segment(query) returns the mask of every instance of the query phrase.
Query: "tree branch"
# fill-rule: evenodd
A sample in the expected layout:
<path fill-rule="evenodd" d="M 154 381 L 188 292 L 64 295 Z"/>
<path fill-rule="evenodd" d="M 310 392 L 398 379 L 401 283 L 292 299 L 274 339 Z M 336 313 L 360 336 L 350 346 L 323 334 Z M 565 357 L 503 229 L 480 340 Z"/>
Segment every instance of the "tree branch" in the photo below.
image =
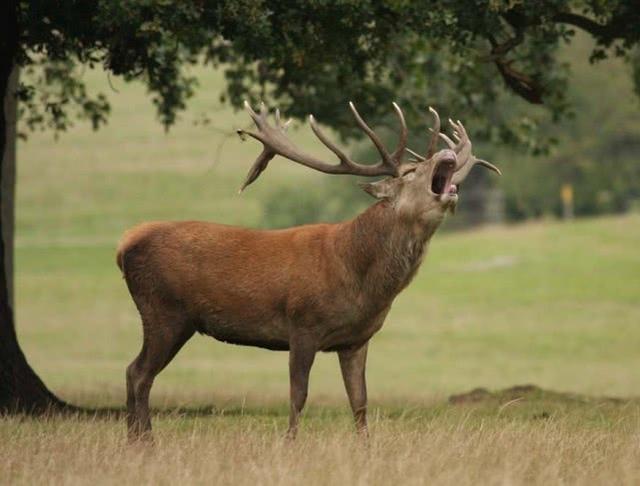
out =
<path fill-rule="evenodd" d="M 499 44 L 493 35 L 489 34 L 487 38 L 492 46 L 490 58 L 495 64 L 508 87 L 517 94 L 531 103 L 538 104 L 543 102 L 542 97 L 545 91 L 530 77 L 512 68 L 513 61 L 506 60 L 505 56 L 513 49 L 523 42 L 525 29 L 540 23 L 540 19 L 532 19 L 527 17 L 518 9 L 513 9 L 502 14 L 503 19 L 514 29 L 515 35 L 506 41 Z M 601 24 L 585 16 L 569 12 L 559 12 L 551 17 L 552 22 L 565 24 L 574 26 L 590 34 L 600 43 L 609 44 L 615 39 L 624 37 L 624 30 L 620 28 L 620 16 L 614 17 L 606 24 Z"/>
<path fill-rule="evenodd" d="M 609 41 L 621 36 L 620 32 L 617 28 L 617 23 L 613 20 L 606 24 L 602 24 L 581 15 L 568 12 L 561 12 L 552 17 L 553 22 L 568 24 L 579 28 L 589 33 L 600 40 Z"/>
<path fill-rule="evenodd" d="M 494 62 L 506 85 L 515 93 L 532 104 L 542 104 L 544 89 L 529 76 L 512 68 L 513 61 L 506 60 L 504 56 L 524 41 L 523 28 L 512 24 L 515 31 L 515 36 L 502 43 L 498 43 L 492 34 L 488 34 L 488 39 L 492 47 L 489 59 Z"/>

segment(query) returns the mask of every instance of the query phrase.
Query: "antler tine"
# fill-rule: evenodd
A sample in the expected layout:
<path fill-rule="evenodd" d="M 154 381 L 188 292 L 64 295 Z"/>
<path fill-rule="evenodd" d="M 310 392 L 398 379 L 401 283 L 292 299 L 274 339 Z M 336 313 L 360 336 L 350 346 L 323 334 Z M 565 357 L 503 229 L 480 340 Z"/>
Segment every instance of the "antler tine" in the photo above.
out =
<path fill-rule="evenodd" d="M 355 168 L 356 166 L 342 150 L 337 147 L 321 130 L 316 121 L 314 116 L 311 114 L 309 117 L 309 122 L 312 130 L 319 140 L 337 156 L 342 166 Z"/>
<path fill-rule="evenodd" d="M 486 168 L 495 172 L 499 175 L 500 175 L 501 177 L 502 173 L 498 167 L 497 167 L 493 164 L 485 160 L 481 159 L 476 159 L 476 163 L 485 167 Z"/>
<path fill-rule="evenodd" d="M 240 193 L 243 192 L 246 187 L 256 180 L 259 176 L 267 167 L 269 162 L 275 157 L 276 153 L 265 148 L 254 162 L 238 192 Z"/>
<path fill-rule="evenodd" d="M 501 171 L 494 165 L 487 161 L 479 159 L 472 155 L 470 155 L 469 159 L 454 173 L 452 179 L 452 183 L 458 185 L 467 177 L 471 170 L 476 164 L 481 165 L 495 172 L 499 175 L 502 175 Z"/>
<path fill-rule="evenodd" d="M 256 113 L 246 99 L 243 104 L 245 109 L 249 114 L 252 119 L 258 128 L 260 128 L 261 121 L 261 117 Z M 246 133 L 250 134 L 250 131 Z"/>
<path fill-rule="evenodd" d="M 249 114 L 257 128 L 261 131 L 263 125 L 262 120 L 259 115 L 255 112 L 245 99 L 244 104 L 245 109 Z M 246 139 L 246 134 L 257 140 L 264 143 L 261 133 L 257 133 L 247 129 L 237 129 L 236 132 L 244 142 Z"/>
<path fill-rule="evenodd" d="M 465 128 L 459 120 L 455 122 L 449 118 L 449 122 L 454 130 L 453 135 L 457 138 L 458 142 L 453 149 L 457 155 L 457 166 L 456 170 L 460 170 L 467 162 L 472 157 L 471 153 L 472 145 Z"/>
<path fill-rule="evenodd" d="M 406 149 L 408 138 L 408 130 L 404 116 L 403 112 L 397 103 L 393 102 L 392 104 L 400 123 L 401 130 L 396 150 L 390 155 L 392 159 L 396 165 L 399 165 L 402 161 L 403 156 Z"/>
<path fill-rule="evenodd" d="M 379 138 L 371 128 L 366 123 L 362 118 L 356 108 L 353 102 L 349 101 L 349 106 L 359 127 L 365 132 L 377 149 L 381 157 L 381 164 L 386 166 L 393 170 L 393 175 L 397 174 L 397 169 L 389 154 Z"/>
<path fill-rule="evenodd" d="M 451 150 L 455 150 L 456 148 L 456 143 L 451 140 L 446 134 L 442 133 L 440 133 L 439 136 L 440 137 L 445 141 Z"/>
<path fill-rule="evenodd" d="M 440 135 L 441 123 L 439 115 L 433 107 L 429 106 L 429 110 L 434 116 L 434 124 L 431 129 L 432 135 L 427 151 L 427 159 L 431 157 L 436 151 L 438 140 L 438 136 Z"/>
<path fill-rule="evenodd" d="M 426 158 L 412 150 L 408 148 L 404 149 L 415 158 L 417 162 L 422 162 L 427 160 Z"/>

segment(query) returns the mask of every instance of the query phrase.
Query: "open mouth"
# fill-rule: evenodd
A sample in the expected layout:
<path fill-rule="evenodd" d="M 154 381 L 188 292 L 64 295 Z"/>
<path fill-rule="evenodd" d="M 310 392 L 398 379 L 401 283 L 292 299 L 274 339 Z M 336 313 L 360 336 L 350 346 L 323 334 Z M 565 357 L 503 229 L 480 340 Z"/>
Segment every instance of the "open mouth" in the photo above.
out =
<path fill-rule="evenodd" d="M 435 169 L 431 184 L 431 190 L 435 195 L 454 194 L 458 193 L 456 185 L 450 183 L 453 177 L 455 166 L 455 162 L 450 160 L 444 160 L 439 163 Z"/>

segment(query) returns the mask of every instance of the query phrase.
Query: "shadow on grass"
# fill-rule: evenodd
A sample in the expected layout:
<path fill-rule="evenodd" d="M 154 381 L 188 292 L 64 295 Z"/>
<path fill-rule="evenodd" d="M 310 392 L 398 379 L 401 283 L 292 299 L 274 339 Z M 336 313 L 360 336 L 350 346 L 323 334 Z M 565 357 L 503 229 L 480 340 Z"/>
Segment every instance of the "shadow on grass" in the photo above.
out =
<path fill-rule="evenodd" d="M 190 407 L 178 406 L 180 407 L 151 408 L 151 414 L 155 417 L 181 417 L 190 418 L 222 416 L 241 416 L 245 415 L 250 416 L 275 417 L 286 416 L 289 409 L 283 406 L 265 407 L 217 407 L 213 405 L 201 405 L 203 406 Z M 126 407 L 93 407 L 82 408 L 78 407 L 67 412 L 70 415 L 75 415 L 79 417 L 84 417 L 110 419 L 115 419 L 124 418 L 126 414 Z"/>
<path fill-rule="evenodd" d="M 588 424 L 607 426 L 624 423 L 640 424 L 640 398 L 635 397 L 629 398 L 598 397 L 546 390 L 534 385 L 520 385 L 496 391 L 478 388 L 465 393 L 453 395 L 447 400 L 426 405 L 418 402 L 396 403 L 379 403 L 370 407 L 372 417 L 394 421 L 422 421 L 447 420 L 457 424 L 461 419 L 466 423 L 481 423 L 486 419 L 529 422 L 561 419 L 583 425 Z M 271 405 L 219 407 L 212 405 L 190 407 L 178 406 L 151 409 L 155 418 L 247 417 L 262 418 L 285 418 L 288 414 L 288 405 L 283 403 Z M 62 414 L 78 418 L 115 420 L 124 419 L 126 412 L 125 407 L 79 407 L 71 406 Z M 305 414 L 307 418 L 326 420 L 349 416 L 350 412 L 345 405 L 309 405 Z"/>

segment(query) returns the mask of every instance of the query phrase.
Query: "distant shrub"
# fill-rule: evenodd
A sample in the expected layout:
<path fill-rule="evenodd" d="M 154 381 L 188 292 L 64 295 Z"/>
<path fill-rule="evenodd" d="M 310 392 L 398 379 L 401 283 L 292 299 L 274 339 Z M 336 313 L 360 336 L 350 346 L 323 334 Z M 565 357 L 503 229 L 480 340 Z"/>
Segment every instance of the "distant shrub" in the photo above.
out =
<path fill-rule="evenodd" d="M 274 189 L 267 197 L 264 204 L 264 226 L 271 228 L 282 228 L 297 225 L 319 222 L 336 222 L 351 218 L 375 201 L 360 189 L 353 178 L 328 176 L 319 184 L 308 183 L 298 186 L 284 186 Z"/>

